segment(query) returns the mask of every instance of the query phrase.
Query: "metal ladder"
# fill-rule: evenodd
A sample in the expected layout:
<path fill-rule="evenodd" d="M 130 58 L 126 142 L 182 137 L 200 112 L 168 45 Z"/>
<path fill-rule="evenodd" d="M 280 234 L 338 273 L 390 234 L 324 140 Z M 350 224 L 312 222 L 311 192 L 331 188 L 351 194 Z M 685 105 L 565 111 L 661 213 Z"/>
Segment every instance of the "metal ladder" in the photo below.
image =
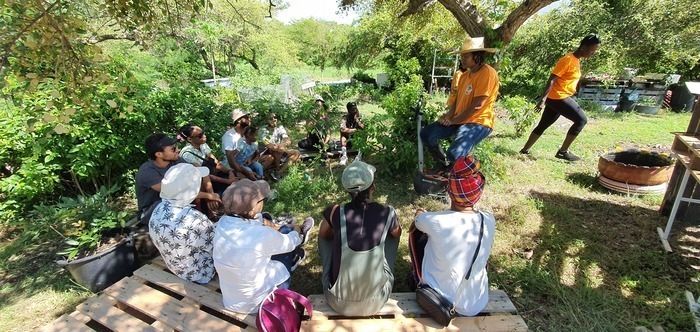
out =
<path fill-rule="evenodd" d="M 455 71 L 456 72 L 459 61 L 459 54 L 456 54 L 455 57 L 454 62 L 452 67 L 446 66 L 436 66 L 437 54 L 437 49 L 434 49 L 433 61 L 432 66 L 430 86 L 429 92 L 432 96 L 433 92 L 433 87 L 437 84 L 436 78 L 452 78 Z M 436 69 L 441 70 L 448 70 L 447 75 L 436 75 Z"/>

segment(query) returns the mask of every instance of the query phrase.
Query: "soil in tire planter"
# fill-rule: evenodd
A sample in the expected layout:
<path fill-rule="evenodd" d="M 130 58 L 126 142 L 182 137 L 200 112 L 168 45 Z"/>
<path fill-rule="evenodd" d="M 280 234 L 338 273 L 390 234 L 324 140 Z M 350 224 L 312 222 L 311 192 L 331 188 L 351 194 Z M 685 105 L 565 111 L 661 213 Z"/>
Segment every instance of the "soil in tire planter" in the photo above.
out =
<path fill-rule="evenodd" d="M 673 160 L 669 157 L 661 155 L 656 153 L 652 153 L 636 151 L 623 151 L 612 154 L 608 159 L 613 161 L 631 165 L 653 167 L 660 167 L 669 166 L 673 164 Z"/>

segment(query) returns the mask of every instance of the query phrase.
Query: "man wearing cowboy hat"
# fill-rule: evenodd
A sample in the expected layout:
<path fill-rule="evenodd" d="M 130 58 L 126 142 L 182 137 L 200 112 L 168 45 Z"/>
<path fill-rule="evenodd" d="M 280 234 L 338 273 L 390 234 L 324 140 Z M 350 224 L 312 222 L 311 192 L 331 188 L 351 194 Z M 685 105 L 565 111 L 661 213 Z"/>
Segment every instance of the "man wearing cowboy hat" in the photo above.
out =
<path fill-rule="evenodd" d="M 438 163 L 442 171 L 448 170 L 450 165 L 458 158 L 466 155 L 481 141 L 491 133 L 495 119 L 494 104 L 497 97 L 500 83 L 496 70 L 484 62 L 486 53 L 495 53 L 496 49 L 492 48 L 484 48 L 484 37 L 467 37 L 460 51 L 463 72 L 460 76 L 454 75 L 458 81 L 450 93 L 447 103 L 448 111 L 435 122 L 421 129 L 421 138 L 428 150 Z M 452 136 L 456 136 L 446 155 L 439 145 L 439 141 Z"/>
<path fill-rule="evenodd" d="M 423 209 L 417 209 L 415 221 L 409 228 L 409 251 L 411 259 L 411 274 L 409 280 L 413 287 L 419 284 L 428 286 L 435 290 L 453 305 L 458 314 L 466 316 L 474 316 L 484 309 L 488 302 L 489 285 L 486 266 L 494 239 L 496 229 L 494 216 L 490 213 L 476 210 L 474 206 L 481 197 L 486 179 L 479 170 L 480 164 L 472 155 L 458 158 L 450 172 L 447 189 L 451 202 L 451 208 L 445 211 L 427 212 Z"/>
<path fill-rule="evenodd" d="M 242 137 L 244 129 L 251 124 L 249 113 L 239 108 L 233 110 L 231 115 L 232 119 L 233 127 L 224 133 L 222 140 L 222 149 L 224 156 L 222 162 L 227 168 L 231 169 L 235 158 L 233 154 L 238 141 Z"/>

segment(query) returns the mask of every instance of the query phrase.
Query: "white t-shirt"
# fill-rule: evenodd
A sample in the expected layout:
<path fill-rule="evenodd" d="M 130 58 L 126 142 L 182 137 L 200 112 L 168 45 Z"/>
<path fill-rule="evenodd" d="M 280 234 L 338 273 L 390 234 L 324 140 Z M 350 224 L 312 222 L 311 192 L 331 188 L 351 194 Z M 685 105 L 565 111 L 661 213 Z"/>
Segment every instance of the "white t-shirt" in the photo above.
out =
<path fill-rule="evenodd" d="M 261 141 L 265 144 L 280 144 L 284 142 L 289 137 L 287 131 L 282 125 L 278 125 L 270 134 L 269 128 L 265 127 L 260 130 L 261 134 L 260 135 Z"/>
<path fill-rule="evenodd" d="M 227 309 L 241 313 L 249 313 L 256 312 L 261 302 L 273 291 L 275 287 L 288 279 L 290 275 L 283 263 L 271 259 L 272 255 L 290 252 L 301 243 L 301 236 L 295 231 L 285 234 L 261 224 L 260 219 L 254 220 L 228 216 L 224 216 L 219 220 L 215 230 L 213 254 L 215 267 L 220 279 L 220 284 L 224 305 Z"/>
<path fill-rule="evenodd" d="M 230 169 L 226 155 L 226 151 L 234 151 L 236 147 L 238 140 L 240 140 L 242 136 L 236 132 L 235 128 L 232 128 L 226 131 L 222 137 L 222 147 L 223 157 L 222 164 Z"/>
<path fill-rule="evenodd" d="M 439 212 L 426 212 L 419 215 L 416 219 L 415 225 L 417 229 L 427 234 L 428 239 L 422 264 L 422 281 L 437 291 L 454 304 L 457 312 L 462 315 L 471 316 L 478 314 L 488 303 L 489 286 L 486 265 L 495 236 L 495 218 L 489 213 L 483 212 L 484 220 L 483 237 L 479 253 L 473 265 L 470 279 L 465 281 L 460 289 L 459 286 L 466 274 L 472 261 L 478 242 L 480 227 L 480 220 L 479 213 L 467 213 L 451 211 L 441 211 Z"/>

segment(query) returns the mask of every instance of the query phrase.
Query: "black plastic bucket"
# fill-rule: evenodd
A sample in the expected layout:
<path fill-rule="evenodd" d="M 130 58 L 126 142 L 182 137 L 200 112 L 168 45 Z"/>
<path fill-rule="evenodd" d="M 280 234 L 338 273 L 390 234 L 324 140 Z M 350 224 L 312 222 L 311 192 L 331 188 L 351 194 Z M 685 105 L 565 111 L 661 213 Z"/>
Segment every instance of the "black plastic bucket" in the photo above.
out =
<path fill-rule="evenodd" d="M 135 260 L 134 247 L 131 239 L 127 237 L 118 242 L 108 249 L 97 254 L 70 261 L 61 260 L 56 263 L 68 270 L 75 281 L 94 292 L 98 292 L 104 289 L 125 277 L 131 275 L 136 267 Z"/>

